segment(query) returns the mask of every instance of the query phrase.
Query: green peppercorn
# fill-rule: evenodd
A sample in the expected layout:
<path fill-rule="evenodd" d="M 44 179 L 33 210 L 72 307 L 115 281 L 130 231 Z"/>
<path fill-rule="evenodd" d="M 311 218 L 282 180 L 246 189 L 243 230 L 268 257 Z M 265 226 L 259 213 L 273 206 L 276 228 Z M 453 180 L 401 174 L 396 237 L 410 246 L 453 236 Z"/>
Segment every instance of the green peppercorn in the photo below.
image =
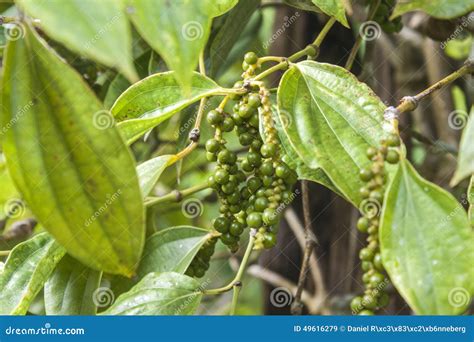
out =
<path fill-rule="evenodd" d="M 385 158 L 386 161 L 391 164 L 395 164 L 398 163 L 399 159 L 399 155 L 397 151 L 395 150 L 389 149 Z"/>
<path fill-rule="evenodd" d="M 224 132 L 230 132 L 234 129 L 235 125 L 233 119 L 229 117 L 225 117 L 223 121 L 221 127 Z"/>
<path fill-rule="evenodd" d="M 372 179 L 373 175 L 372 171 L 369 169 L 365 168 L 360 170 L 359 176 L 362 181 L 366 181 L 366 182 Z"/>
<path fill-rule="evenodd" d="M 239 135 L 239 141 L 242 146 L 249 146 L 253 142 L 254 136 L 249 133 L 245 132 Z"/>
<path fill-rule="evenodd" d="M 272 158 L 270 157 L 276 156 L 275 155 L 277 151 L 277 147 L 275 144 L 271 143 L 266 143 L 264 144 L 263 144 L 260 150 L 261 154 L 264 158 Z"/>
<path fill-rule="evenodd" d="M 269 208 L 265 209 L 262 216 L 263 220 L 263 222 L 267 225 L 273 225 L 277 223 L 278 223 L 278 217 L 277 213 L 275 209 L 274 209 Z"/>
<path fill-rule="evenodd" d="M 378 152 L 376 148 L 372 147 L 369 147 L 366 152 L 367 158 L 371 160 L 377 153 Z"/>
<path fill-rule="evenodd" d="M 366 261 L 372 261 L 374 254 L 372 250 L 368 248 L 364 248 L 360 250 L 359 255 L 360 259 Z"/>
<path fill-rule="evenodd" d="M 258 56 L 253 52 L 247 52 L 244 56 L 244 60 L 247 64 L 252 65 L 258 62 Z"/>
<path fill-rule="evenodd" d="M 276 176 L 283 179 L 287 178 L 290 174 L 290 170 L 286 164 L 281 163 L 276 166 L 275 171 Z"/>
<path fill-rule="evenodd" d="M 277 241 L 276 236 L 276 234 L 272 232 L 267 232 L 263 235 L 264 237 L 263 244 L 264 248 L 268 249 L 273 247 L 275 246 Z"/>
<path fill-rule="evenodd" d="M 252 166 L 257 167 L 261 164 L 261 158 L 260 154 L 259 154 L 255 152 L 249 152 L 247 155 L 247 159 L 250 165 L 254 165 Z"/>
<path fill-rule="evenodd" d="M 260 98 L 258 94 L 252 93 L 253 94 L 249 94 L 248 99 L 248 105 L 253 108 L 257 108 L 259 107 L 261 103 Z"/>
<path fill-rule="evenodd" d="M 371 310 L 362 310 L 357 314 L 360 315 L 369 315 L 367 316 L 371 315 L 374 315 L 374 312 Z"/>
<path fill-rule="evenodd" d="M 236 221 L 235 221 L 233 222 L 232 222 L 229 229 L 229 233 L 234 236 L 239 237 L 242 233 L 244 229 L 244 226 L 240 223 Z"/>
<path fill-rule="evenodd" d="M 223 216 L 218 216 L 214 221 L 213 225 L 216 230 L 221 233 L 227 233 L 228 229 L 229 229 L 230 223 L 229 219 Z"/>
<path fill-rule="evenodd" d="M 228 182 L 229 180 L 229 173 L 224 169 L 217 169 L 214 174 L 214 179 L 217 183 L 222 185 Z"/>
<path fill-rule="evenodd" d="M 269 203 L 268 199 L 265 197 L 260 197 L 256 198 L 254 206 L 256 211 L 261 212 L 262 212 L 268 207 Z"/>
<path fill-rule="evenodd" d="M 358 230 L 362 232 L 362 233 L 366 233 L 370 223 L 369 224 L 369 219 L 366 217 L 360 217 L 357 223 L 357 226 Z"/>
<path fill-rule="evenodd" d="M 220 163 L 225 164 L 234 164 L 237 158 L 235 154 L 235 153 L 232 152 L 226 149 L 219 151 L 217 158 Z"/>
<path fill-rule="evenodd" d="M 370 294 L 367 294 L 363 296 L 362 301 L 365 308 L 370 309 L 375 309 L 377 306 L 377 302 L 376 297 Z"/>
<path fill-rule="evenodd" d="M 395 147 L 400 146 L 401 140 L 400 142 L 400 137 L 396 134 L 390 134 L 386 141 L 388 146 L 393 147 Z"/>
<path fill-rule="evenodd" d="M 252 177 L 247 180 L 247 186 L 250 192 L 253 193 L 254 193 L 261 187 L 262 183 L 260 179 L 256 177 Z"/>
<path fill-rule="evenodd" d="M 257 212 L 251 212 L 247 217 L 246 221 L 248 226 L 252 228 L 260 228 L 262 225 L 262 214 Z"/>
<path fill-rule="evenodd" d="M 353 298 L 350 304 L 350 309 L 351 307 L 352 312 L 356 313 L 360 312 L 363 309 L 362 298 L 363 297 L 357 296 Z"/>
<path fill-rule="evenodd" d="M 207 120 L 210 124 L 215 126 L 216 125 L 221 124 L 224 119 L 224 117 L 222 113 L 220 113 L 216 110 L 212 110 L 208 112 L 207 116 Z"/>

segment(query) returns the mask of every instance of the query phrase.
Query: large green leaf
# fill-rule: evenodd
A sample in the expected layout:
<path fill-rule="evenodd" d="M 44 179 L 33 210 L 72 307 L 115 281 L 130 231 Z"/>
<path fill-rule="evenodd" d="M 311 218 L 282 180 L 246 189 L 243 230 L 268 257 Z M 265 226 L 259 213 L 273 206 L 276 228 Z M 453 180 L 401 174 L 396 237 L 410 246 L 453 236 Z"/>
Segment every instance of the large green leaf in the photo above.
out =
<path fill-rule="evenodd" d="M 170 163 L 170 162 L 174 161 L 176 157 L 173 155 L 163 155 L 151 159 L 137 166 L 137 171 L 141 189 L 142 191 L 142 195 L 144 198 L 149 195 L 159 178 L 162 173 Z"/>
<path fill-rule="evenodd" d="M 349 200 L 357 206 L 361 200 L 359 190 L 364 184 L 358 177 L 359 169 L 370 166 L 365 152 L 369 146 L 378 146 L 381 139 L 388 135 L 383 129 L 383 114 L 385 106 L 366 84 L 360 82 L 346 70 L 338 66 L 310 61 L 304 61 L 293 66 L 283 75 L 278 92 L 278 114 L 281 122 L 280 135 L 285 134 L 293 150 L 310 169 L 322 169 L 334 185 Z"/>
<path fill-rule="evenodd" d="M 343 25 L 349 27 L 345 13 L 344 3 L 340 0 L 312 0 L 313 3 L 323 12 L 328 15 L 333 17 Z"/>
<path fill-rule="evenodd" d="M 134 162 L 131 154 L 114 126 L 112 116 L 103 110 L 100 103 L 78 74 L 49 49 L 33 30 L 27 28 L 23 39 L 9 42 L 6 52 L 2 99 L 3 109 L 3 126 L 8 127 L 3 146 L 10 173 L 34 215 L 55 238 L 71 255 L 92 268 L 129 276 L 133 274 L 144 245 L 144 208 Z"/>
<path fill-rule="evenodd" d="M 392 18 L 394 18 L 408 12 L 416 10 L 421 10 L 436 18 L 447 19 L 455 18 L 474 10 L 474 0 L 399 0 L 392 14 Z"/>
<path fill-rule="evenodd" d="M 467 122 L 462 134 L 458 158 L 458 165 L 452 180 L 451 181 L 451 185 L 453 186 L 459 183 L 462 179 L 466 178 L 474 173 L 474 107 L 472 107 L 469 117 L 464 114 L 459 114 L 463 112 L 453 112 L 457 117 L 453 117 L 453 120 L 462 120 L 458 123 L 463 123 Z"/>
<path fill-rule="evenodd" d="M 136 285 L 129 291 L 121 295 L 111 307 L 102 314 L 107 315 L 188 315 L 194 313 L 202 298 L 202 293 L 200 289 L 200 284 L 193 278 L 177 273 L 149 273 Z"/>
<path fill-rule="evenodd" d="M 189 226 L 178 226 L 165 229 L 154 234 L 147 240 L 142 260 L 138 269 L 139 276 L 143 276 L 151 272 L 171 272 L 184 273 L 203 244 L 212 237 L 212 233 L 205 229 Z"/>
<path fill-rule="evenodd" d="M 461 314 L 470 305 L 470 297 L 474 289 L 474 269 L 471 264 L 474 259 L 474 236 L 469 224 L 464 208 L 446 191 L 422 178 L 406 160 L 402 160 L 399 168 L 388 188 L 386 200 L 383 208 L 380 234 L 382 258 L 385 267 L 394 285 L 413 310 L 418 314 L 443 315 Z"/>
<path fill-rule="evenodd" d="M 95 315 L 97 310 L 94 300 L 94 291 L 98 288 L 101 278 L 101 272 L 91 269 L 68 255 L 66 255 L 60 262 L 45 285 L 44 292 L 45 310 L 47 315 Z"/>
<path fill-rule="evenodd" d="M 321 184 L 328 188 L 342 197 L 345 198 L 343 194 L 337 188 L 321 168 L 316 168 L 312 169 L 308 167 L 294 150 L 291 145 L 284 131 L 284 125 L 288 125 L 289 121 L 282 122 L 280 117 L 275 109 L 273 112 L 277 130 L 279 135 L 281 146 L 284 152 L 283 157 L 284 162 L 296 172 L 299 180 L 307 180 Z M 290 118 L 283 118 L 286 120 Z"/>
<path fill-rule="evenodd" d="M 34 17 L 40 19 L 40 26 L 47 34 L 67 47 L 76 52 L 110 67 L 115 67 L 123 73 L 129 80 L 134 81 L 138 80 L 132 61 L 132 40 L 128 21 L 124 12 L 124 1 L 108 0 L 66 0 L 50 0 L 46 1 L 28 0 L 17 0 L 16 3 L 29 14 Z"/>
<path fill-rule="evenodd" d="M 160 54 L 170 69 L 176 71 L 175 76 L 187 92 L 191 85 L 192 74 L 198 63 L 199 55 L 204 48 L 209 36 L 212 16 L 221 13 L 220 7 L 211 1 L 189 0 L 176 0 L 172 1 L 164 0 L 151 1 L 147 0 L 127 0 L 130 9 L 129 13 L 132 21 L 139 32 L 151 47 Z M 223 6 L 224 11 L 227 6 Z"/>
<path fill-rule="evenodd" d="M 60 245 L 47 233 L 42 233 L 35 236 L 29 240 L 19 244 L 12 250 L 0 275 L 0 315 L 12 314 L 21 315 L 26 313 L 29 306 L 39 292 L 50 275 L 65 253 L 65 249 Z"/>
<path fill-rule="evenodd" d="M 111 110 L 116 119 L 120 121 L 127 120 L 117 124 L 122 134 L 128 143 L 132 143 L 152 128 L 169 118 L 185 107 L 205 97 L 222 93 L 223 89 L 210 79 L 197 73 L 192 73 L 191 86 L 191 91 L 186 96 L 174 77 L 175 72 L 166 72 L 150 76 L 133 85 L 124 92 L 116 101 Z"/>

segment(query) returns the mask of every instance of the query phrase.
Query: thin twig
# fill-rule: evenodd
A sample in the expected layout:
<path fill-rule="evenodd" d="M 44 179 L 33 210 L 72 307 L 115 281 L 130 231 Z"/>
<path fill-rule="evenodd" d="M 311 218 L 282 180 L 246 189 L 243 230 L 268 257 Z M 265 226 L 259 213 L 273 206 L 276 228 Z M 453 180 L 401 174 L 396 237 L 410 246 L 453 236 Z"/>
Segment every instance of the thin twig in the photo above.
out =
<path fill-rule="evenodd" d="M 166 195 L 159 197 L 150 197 L 146 198 L 145 203 L 146 207 L 152 206 L 160 203 L 173 202 L 179 202 L 185 197 L 195 193 L 203 190 L 209 188 L 209 186 L 206 182 L 183 190 L 175 190 L 171 192 Z"/>
<path fill-rule="evenodd" d="M 327 297 L 327 292 L 324 283 L 321 269 L 318 261 L 314 254 L 311 254 L 309 262 L 309 267 L 313 282 L 315 286 L 315 298 L 317 298 L 317 301 L 323 305 Z M 285 218 L 290 228 L 293 232 L 301 248 L 304 249 L 305 247 L 305 235 L 304 228 L 293 208 L 288 208 L 285 212 Z M 324 307 L 320 309 L 326 311 L 328 310 Z M 308 232 L 311 234 L 313 232 Z"/>
<path fill-rule="evenodd" d="M 447 76 L 421 92 L 414 96 L 407 96 L 402 99 L 396 109 L 397 113 L 402 113 L 412 111 L 416 108 L 419 102 L 436 91 L 441 89 L 446 86 L 450 84 L 459 78 L 463 76 L 474 72 L 474 61 L 470 60 L 464 64 L 461 68 Z"/>
<path fill-rule="evenodd" d="M 309 185 L 308 181 L 304 180 L 301 182 L 302 186 L 302 195 L 303 207 L 304 227 L 305 239 L 303 260 L 299 276 L 297 288 L 292 308 L 292 314 L 297 315 L 302 315 L 303 306 L 301 302 L 301 297 L 303 290 L 305 286 L 307 275 L 309 268 L 309 263 L 314 246 L 315 242 L 311 235 L 312 230 L 312 226 L 310 210 L 309 191 Z"/>
<path fill-rule="evenodd" d="M 350 53 L 345 65 L 345 69 L 350 70 L 352 67 L 362 42 L 363 35 L 359 33 L 353 46 Z M 367 17 L 367 21 L 371 21 L 373 18 L 381 2 L 381 0 L 377 0 L 373 5 L 370 12 Z"/>

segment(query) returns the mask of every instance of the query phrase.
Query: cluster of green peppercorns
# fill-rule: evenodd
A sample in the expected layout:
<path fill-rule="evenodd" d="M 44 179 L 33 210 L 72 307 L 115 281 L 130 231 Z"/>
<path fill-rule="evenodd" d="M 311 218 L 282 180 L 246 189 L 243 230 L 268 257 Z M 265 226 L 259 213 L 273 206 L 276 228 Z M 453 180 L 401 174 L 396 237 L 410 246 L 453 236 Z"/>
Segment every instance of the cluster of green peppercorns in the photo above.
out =
<path fill-rule="evenodd" d="M 186 275 L 193 277 L 197 277 L 199 278 L 203 277 L 205 273 L 209 268 L 210 264 L 210 260 L 215 250 L 215 246 L 218 238 L 211 238 L 204 243 L 186 271 Z"/>
<path fill-rule="evenodd" d="M 393 33 L 398 32 L 402 29 L 403 25 L 401 20 L 401 16 L 400 16 L 391 20 L 390 21 L 390 17 L 396 4 L 396 0 L 382 0 L 376 11 L 374 15 L 373 20 L 379 24 L 384 31 L 388 33 Z M 370 0 L 369 3 L 374 6 L 374 1 Z"/>
<path fill-rule="evenodd" d="M 375 310 L 387 306 L 389 301 L 389 297 L 385 290 L 388 284 L 388 279 L 385 275 L 380 253 L 378 233 L 379 229 L 379 215 L 384 199 L 384 188 L 387 181 L 387 176 L 385 168 L 385 162 L 392 164 L 398 163 L 399 159 L 398 147 L 400 146 L 400 137 L 396 134 L 391 134 L 386 140 L 382 140 L 381 145 L 378 149 L 374 147 L 367 148 L 367 157 L 372 163 L 370 168 L 362 169 L 359 175 L 362 181 L 366 182 L 366 185 L 360 189 L 360 193 L 363 200 L 361 206 L 362 217 L 358 220 L 357 225 L 358 230 L 368 234 L 367 241 L 368 245 L 360 251 L 359 256 L 361 260 L 364 273 L 362 279 L 365 285 L 365 291 L 363 295 L 353 298 L 351 305 L 351 309 L 353 313 L 361 315 L 373 315 Z"/>
<path fill-rule="evenodd" d="M 207 160 L 217 162 L 214 171 L 208 180 L 209 186 L 215 190 L 220 200 L 220 214 L 213 222 L 213 229 L 220 233 L 220 239 L 233 252 L 238 251 L 240 238 L 245 228 L 249 227 L 256 230 L 254 249 L 272 248 L 276 243 L 276 230 L 282 205 L 288 204 L 292 198 L 291 188 L 297 180 L 297 175 L 281 159 L 279 141 L 272 117 L 269 90 L 260 82 L 251 80 L 258 67 L 258 58 L 252 51 L 245 55 L 243 66 L 243 80 L 236 83 L 233 87 L 247 89 L 244 95 L 232 95 L 231 100 L 236 101 L 230 114 L 220 107 L 207 112 L 207 121 L 215 130 L 214 136 L 205 143 Z M 227 148 L 227 142 L 224 136 L 226 134 L 236 134 L 243 151 L 239 155 Z M 194 276 L 201 276 L 202 272 L 194 272 Z"/>

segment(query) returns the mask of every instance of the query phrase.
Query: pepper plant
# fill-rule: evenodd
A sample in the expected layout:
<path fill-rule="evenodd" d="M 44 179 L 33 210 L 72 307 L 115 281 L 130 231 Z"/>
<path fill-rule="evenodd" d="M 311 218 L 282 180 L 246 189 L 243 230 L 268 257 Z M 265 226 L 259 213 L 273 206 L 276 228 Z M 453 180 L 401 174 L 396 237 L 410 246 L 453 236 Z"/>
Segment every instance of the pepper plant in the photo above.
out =
<path fill-rule="evenodd" d="M 313 42 L 290 56 L 272 56 L 263 51 L 239 53 L 240 77 L 222 81 L 224 69 L 235 69 L 238 40 L 242 30 L 252 25 L 251 14 L 269 3 L 251 0 L 47 0 L 17 0 L 5 3 L 2 22 L 6 40 L 2 60 L 1 111 L 3 218 L 2 268 L 0 272 L 0 314 L 179 315 L 196 313 L 202 301 L 232 291 L 229 313 L 235 313 L 247 268 L 263 250 L 275 247 L 282 214 L 298 197 L 297 181 L 315 182 L 328 187 L 361 211 L 356 227 L 367 240 L 360 253 L 364 290 L 347 304 L 353 314 L 372 315 L 389 303 L 394 287 L 416 314 L 461 314 L 467 311 L 474 288 L 474 240 L 472 226 L 472 176 L 474 172 L 473 121 L 471 117 L 463 132 L 452 186 L 464 187 L 465 179 L 471 178 L 465 203 L 459 202 L 451 193 L 421 176 L 409 159 L 400 135 L 399 120 L 435 91 L 474 72 L 472 60 L 417 95 L 402 98 L 399 104 L 386 104 L 351 72 L 353 61 L 363 50 L 364 40 L 358 29 L 368 23 L 387 36 L 403 30 L 402 14 L 417 9 L 439 19 L 456 19 L 474 10 L 474 1 L 414 1 L 371 0 L 365 2 L 366 22 L 352 14 L 350 1 L 282 1 L 280 5 L 317 13 L 326 22 Z M 356 34 L 354 47 L 344 67 L 317 61 L 323 43 L 335 25 L 347 28 L 347 34 Z M 216 258 L 236 264 L 234 275 L 222 287 L 214 286 L 217 272 L 209 272 Z M 290 295 L 301 298 L 307 266 L 304 261 L 298 289 Z M 27 221 L 33 228 L 31 234 L 20 234 L 19 223 Z M 303 260 L 307 260 L 313 251 L 309 243 Z M 268 80 L 279 77 L 276 87 Z M 45 309 L 34 310 L 39 301 Z"/>

